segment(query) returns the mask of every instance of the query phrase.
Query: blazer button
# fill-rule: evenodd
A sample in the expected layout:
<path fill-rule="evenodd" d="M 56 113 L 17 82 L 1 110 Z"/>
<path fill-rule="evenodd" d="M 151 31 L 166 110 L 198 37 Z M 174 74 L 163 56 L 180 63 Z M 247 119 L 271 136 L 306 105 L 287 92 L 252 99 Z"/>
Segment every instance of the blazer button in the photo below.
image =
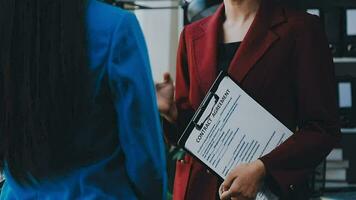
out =
<path fill-rule="evenodd" d="M 295 189 L 294 185 L 290 185 L 289 187 L 291 191 L 294 191 Z"/>
<path fill-rule="evenodd" d="M 211 174 L 210 170 L 207 169 L 206 172 L 207 174 Z"/>

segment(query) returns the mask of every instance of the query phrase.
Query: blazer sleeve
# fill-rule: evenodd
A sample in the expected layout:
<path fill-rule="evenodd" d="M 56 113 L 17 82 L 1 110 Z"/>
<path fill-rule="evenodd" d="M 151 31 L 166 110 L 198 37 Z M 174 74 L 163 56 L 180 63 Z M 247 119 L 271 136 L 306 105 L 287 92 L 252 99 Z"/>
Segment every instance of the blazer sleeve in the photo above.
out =
<path fill-rule="evenodd" d="M 134 190 L 140 199 L 166 199 L 166 190 L 167 182 L 165 152 L 164 145 L 152 77 L 145 41 L 137 20 L 135 16 L 130 13 L 126 13 L 116 27 L 112 37 L 108 71 L 111 89 L 114 96 L 114 103 L 117 115 L 117 120 L 120 144 L 125 156 L 125 166 L 128 177 Z"/>
<path fill-rule="evenodd" d="M 178 49 L 177 53 L 176 70 L 175 99 L 175 103 L 177 107 L 178 112 L 178 116 L 176 124 L 169 123 L 168 121 L 164 120 L 163 123 L 165 139 L 169 144 L 176 145 L 180 137 L 192 116 L 194 115 L 194 111 L 190 103 L 189 98 L 189 87 L 190 83 L 189 78 L 188 62 L 187 53 L 186 37 L 185 35 L 186 29 L 183 30 L 180 36 Z"/>
<path fill-rule="evenodd" d="M 266 167 L 267 172 L 273 183 L 277 185 L 278 190 L 284 195 L 289 195 L 299 188 L 297 186 L 306 181 L 307 177 L 326 156 L 340 139 L 340 133 L 336 89 L 336 84 L 332 56 L 328 47 L 328 42 L 323 29 L 318 19 L 308 16 L 307 20 L 303 20 L 297 30 L 295 30 L 296 35 L 294 61 L 294 86 L 297 105 L 298 117 L 298 131 L 272 152 L 261 158 Z"/>

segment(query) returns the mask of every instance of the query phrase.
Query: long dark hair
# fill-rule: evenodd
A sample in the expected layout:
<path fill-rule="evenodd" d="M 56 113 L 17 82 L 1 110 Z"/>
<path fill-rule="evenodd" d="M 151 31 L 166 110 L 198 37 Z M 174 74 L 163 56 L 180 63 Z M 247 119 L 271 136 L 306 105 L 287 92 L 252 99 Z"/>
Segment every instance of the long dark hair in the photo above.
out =
<path fill-rule="evenodd" d="M 74 127 L 78 120 L 88 111 L 89 101 L 89 75 L 87 54 L 86 27 L 86 0 L 0 0 L 0 101 L 1 105 L 0 116 L 0 155 L 2 165 L 6 162 L 11 172 L 21 180 L 25 180 L 28 172 L 35 176 L 43 176 L 51 167 L 51 139 Z"/>

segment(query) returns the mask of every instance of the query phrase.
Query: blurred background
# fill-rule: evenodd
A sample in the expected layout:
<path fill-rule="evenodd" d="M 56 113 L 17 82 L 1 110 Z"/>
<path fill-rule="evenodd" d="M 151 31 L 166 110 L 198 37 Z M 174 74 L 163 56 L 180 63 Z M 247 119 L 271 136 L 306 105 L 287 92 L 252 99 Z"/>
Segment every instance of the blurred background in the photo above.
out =
<path fill-rule="evenodd" d="M 319 16 L 324 27 L 329 40 L 329 46 L 334 56 L 335 68 L 335 75 L 338 81 L 337 87 L 339 96 L 339 105 L 342 124 L 342 130 L 343 138 L 339 146 L 332 151 L 324 163 L 317 168 L 314 175 L 310 179 L 310 192 L 316 197 L 324 195 L 331 199 L 356 199 L 355 193 L 356 189 L 356 112 L 356 16 L 356 0 L 279 0 L 278 3 L 284 4 L 293 9 L 302 10 L 311 14 Z M 216 9 L 222 2 L 221 0 L 142 0 L 138 1 L 130 0 L 106 0 L 107 3 L 129 10 L 135 13 L 139 21 L 144 33 L 148 47 L 154 79 L 157 82 L 162 80 L 162 74 L 169 71 L 174 78 L 175 74 L 176 51 L 178 44 L 179 35 L 183 27 L 188 24 L 213 14 Z M 167 148 L 168 156 L 168 162 L 170 177 L 170 190 L 172 190 L 172 186 L 174 175 L 174 167 L 175 161 L 181 157 L 183 153 L 177 148 Z"/>

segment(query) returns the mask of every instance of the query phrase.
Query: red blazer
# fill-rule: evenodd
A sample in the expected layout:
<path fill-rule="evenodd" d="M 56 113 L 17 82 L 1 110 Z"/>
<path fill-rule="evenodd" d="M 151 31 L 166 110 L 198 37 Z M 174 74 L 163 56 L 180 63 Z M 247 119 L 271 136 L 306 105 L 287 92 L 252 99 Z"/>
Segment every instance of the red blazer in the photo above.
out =
<path fill-rule="evenodd" d="M 326 37 L 318 18 L 303 12 L 292 11 L 275 5 L 269 0 L 263 0 L 253 23 L 231 63 L 228 71 L 235 81 L 239 82 L 243 89 L 291 130 L 295 130 L 295 134 L 271 153 L 261 158 L 268 172 L 266 181 L 274 192 L 286 199 L 290 199 L 305 189 L 306 178 L 325 157 L 340 139 L 336 95 L 336 85 L 334 77 L 334 66 Z M 179 113 L 178 121 L 176 126 L 165 124 L 165 132 L 167 140 L 171 143 L 175 143 L 195 110 L 196 110 L 210 87 L 217 76 L 217 55 L 218 45 L 221 41 L 222 25 L 224 18 L 224 6 L 222 5 L 214 15 L 185 27 L 181 34 L 177 60 L 176 87 L 176 103 Z M 217 189 L 219 185 L 216 177 L 208 172 L 197 160 L 187 155 L 185 159 L 177 162 L 174 191 L 174 200 L 188 199 L 193 200 L 206 200 L 215 199 Z"/>

